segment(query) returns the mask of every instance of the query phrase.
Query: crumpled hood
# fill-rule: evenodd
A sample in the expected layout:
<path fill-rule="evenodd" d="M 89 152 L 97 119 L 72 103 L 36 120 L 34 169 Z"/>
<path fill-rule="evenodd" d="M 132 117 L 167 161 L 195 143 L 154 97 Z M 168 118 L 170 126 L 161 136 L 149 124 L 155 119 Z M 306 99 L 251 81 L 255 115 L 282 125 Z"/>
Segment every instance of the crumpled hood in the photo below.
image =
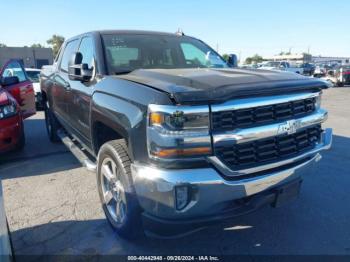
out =
<path fill-rule="evenodd" d="M 294 73 L 286 72 L 277 72 L 268 70 L 244 69 L 146 69 L 139 69 L 128 74 L 115 76 L 125 80 L 131 81 L 152 87 L 170 94 L 173 99 L 178 103 L 192 103 L 194 102 L 203 103 L 224 101 L 236 97 L 265 95 L 270 94 L 275 94 L 313 89 L 318 90 L 321 88 L 328 88 L 327 83 L 321 80 L 305 77 Z"/>

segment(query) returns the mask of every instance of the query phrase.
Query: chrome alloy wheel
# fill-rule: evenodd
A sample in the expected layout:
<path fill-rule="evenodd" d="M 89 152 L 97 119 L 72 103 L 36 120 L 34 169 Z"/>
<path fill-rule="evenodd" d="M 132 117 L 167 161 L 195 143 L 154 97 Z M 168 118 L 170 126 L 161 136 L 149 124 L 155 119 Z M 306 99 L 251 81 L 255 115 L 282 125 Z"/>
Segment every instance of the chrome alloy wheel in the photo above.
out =
<path fill-rule="evenodd" d="M 106 206 L 109 213 L 115 222 L 121 224 L 124 220 L 126 216 L 126 200 L 124 188 L 120 180 L 120 172 L 119 172 L 116 164 L 113 159 L 109 158 L 104 158 L 101 168 L 101 182 L 103 198 L 104 203 Z"/>

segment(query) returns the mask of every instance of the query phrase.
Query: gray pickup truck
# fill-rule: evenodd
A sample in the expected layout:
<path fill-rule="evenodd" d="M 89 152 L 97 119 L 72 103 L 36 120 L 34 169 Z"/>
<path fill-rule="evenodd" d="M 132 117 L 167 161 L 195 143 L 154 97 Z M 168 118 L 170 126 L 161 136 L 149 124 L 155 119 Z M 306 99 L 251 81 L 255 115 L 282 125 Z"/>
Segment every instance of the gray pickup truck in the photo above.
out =
<path fill-rule="evenodd" d="M 324 81 L 308 78 L 292 73 L 263 70 L 234 69 L 233 56 L 227 62 L 211 48 L 200 40 L 180 34 L 120 30 L 91 32 L 74 37 L 65 42 L 53 65 L 45 67 L 40 75 L 48 135 L 52 141 L 63 141 L 87 168 L 97 173 L 97 187 L 106 217 L 119 234 L 127 238 L 134 238 L 142 231 L 154 236 L 168 237 L 180 235 L 220 220 L 227 219 L 252 211 L 264 205 L 278 206 L 298 196 L 303 174 L 308 173 L 309 167 L 321 158 L 319 152 L 331 146 L 332 129 L 323 129 L 321 125 L 327 118 L 327 112 L 320 107 L 322 89 L 327 87 Z"/>

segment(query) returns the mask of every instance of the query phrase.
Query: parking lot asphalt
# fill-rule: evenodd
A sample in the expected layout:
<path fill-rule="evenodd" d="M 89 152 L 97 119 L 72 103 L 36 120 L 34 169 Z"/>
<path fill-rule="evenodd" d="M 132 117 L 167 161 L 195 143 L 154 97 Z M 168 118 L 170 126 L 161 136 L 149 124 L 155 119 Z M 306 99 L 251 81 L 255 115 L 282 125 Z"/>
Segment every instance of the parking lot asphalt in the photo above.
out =
<path fill-rule="evenodd" d="M 162 240 L 142 238 L 134 242 L 123 240 L 114 232 L 106 221 L 100 205 L 96 188 L 95 174 L 87 172 L 63 145 L 50 143 L 47 137 L 42 111 L 25 121 L 25 127 L 27 143 L 23 152 L 19 154 L 7 154 L 0 164 L 0 177 L 3 181 L 6 211 L 16 255 L 31 254 L 41 255 L 48 254 L 82 254 L 86 255 L 105 254 L 171 255 L 186 254 L 198 255 L 251 254 L 263 254 L 267 255 L 278 254 L 350 254 L 350 195 L 349 191 L 350 181 L 350 87 L 332 89 L 324 91 L 323 106 L 329 110 L 329 118 L 325 126 L 334 128 L 333 148 L 323 154 L 323 159 L 315 168 L 313 173 L 305 177 L 299 198 L 290 204 L 276 209 L 267 206 L 255 212 L 205 229 L 201 231 L 177 240 Z"/>

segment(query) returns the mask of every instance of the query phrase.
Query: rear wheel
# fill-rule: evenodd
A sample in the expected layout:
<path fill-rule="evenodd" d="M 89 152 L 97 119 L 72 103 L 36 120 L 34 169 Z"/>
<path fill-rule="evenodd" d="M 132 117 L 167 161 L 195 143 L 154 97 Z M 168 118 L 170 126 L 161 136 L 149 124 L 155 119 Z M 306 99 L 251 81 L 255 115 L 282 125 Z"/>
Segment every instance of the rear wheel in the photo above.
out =
<path fill-rule="evenodd" d="M 46 102 L 44 111 L 45 113 L 45 120 L 47 132 L 49 137 L 50 141 L 55 142 L 59 142 L 60 140 L 60 139 L 57 134 L 58 129 L 59 131 L 60 125 L 58 121 L 53 113 L 50 108 L 48 104 L 48 102 Z"/>
<path fill-rule="evenodd" d="M 117 232 L 121 236 L 128 239 L 134 239 L 139 236 L 142 236 L 141 212 L 132 180 L 131 171 L 130 169 L 131 161 L 128 155 L 127 148 L 124 140 L 113 140 L 104 144 L 101 148 L 98 155 L 97 181 L 99 194 L 103 209 L 107 219 L 111 225 Z"/>

